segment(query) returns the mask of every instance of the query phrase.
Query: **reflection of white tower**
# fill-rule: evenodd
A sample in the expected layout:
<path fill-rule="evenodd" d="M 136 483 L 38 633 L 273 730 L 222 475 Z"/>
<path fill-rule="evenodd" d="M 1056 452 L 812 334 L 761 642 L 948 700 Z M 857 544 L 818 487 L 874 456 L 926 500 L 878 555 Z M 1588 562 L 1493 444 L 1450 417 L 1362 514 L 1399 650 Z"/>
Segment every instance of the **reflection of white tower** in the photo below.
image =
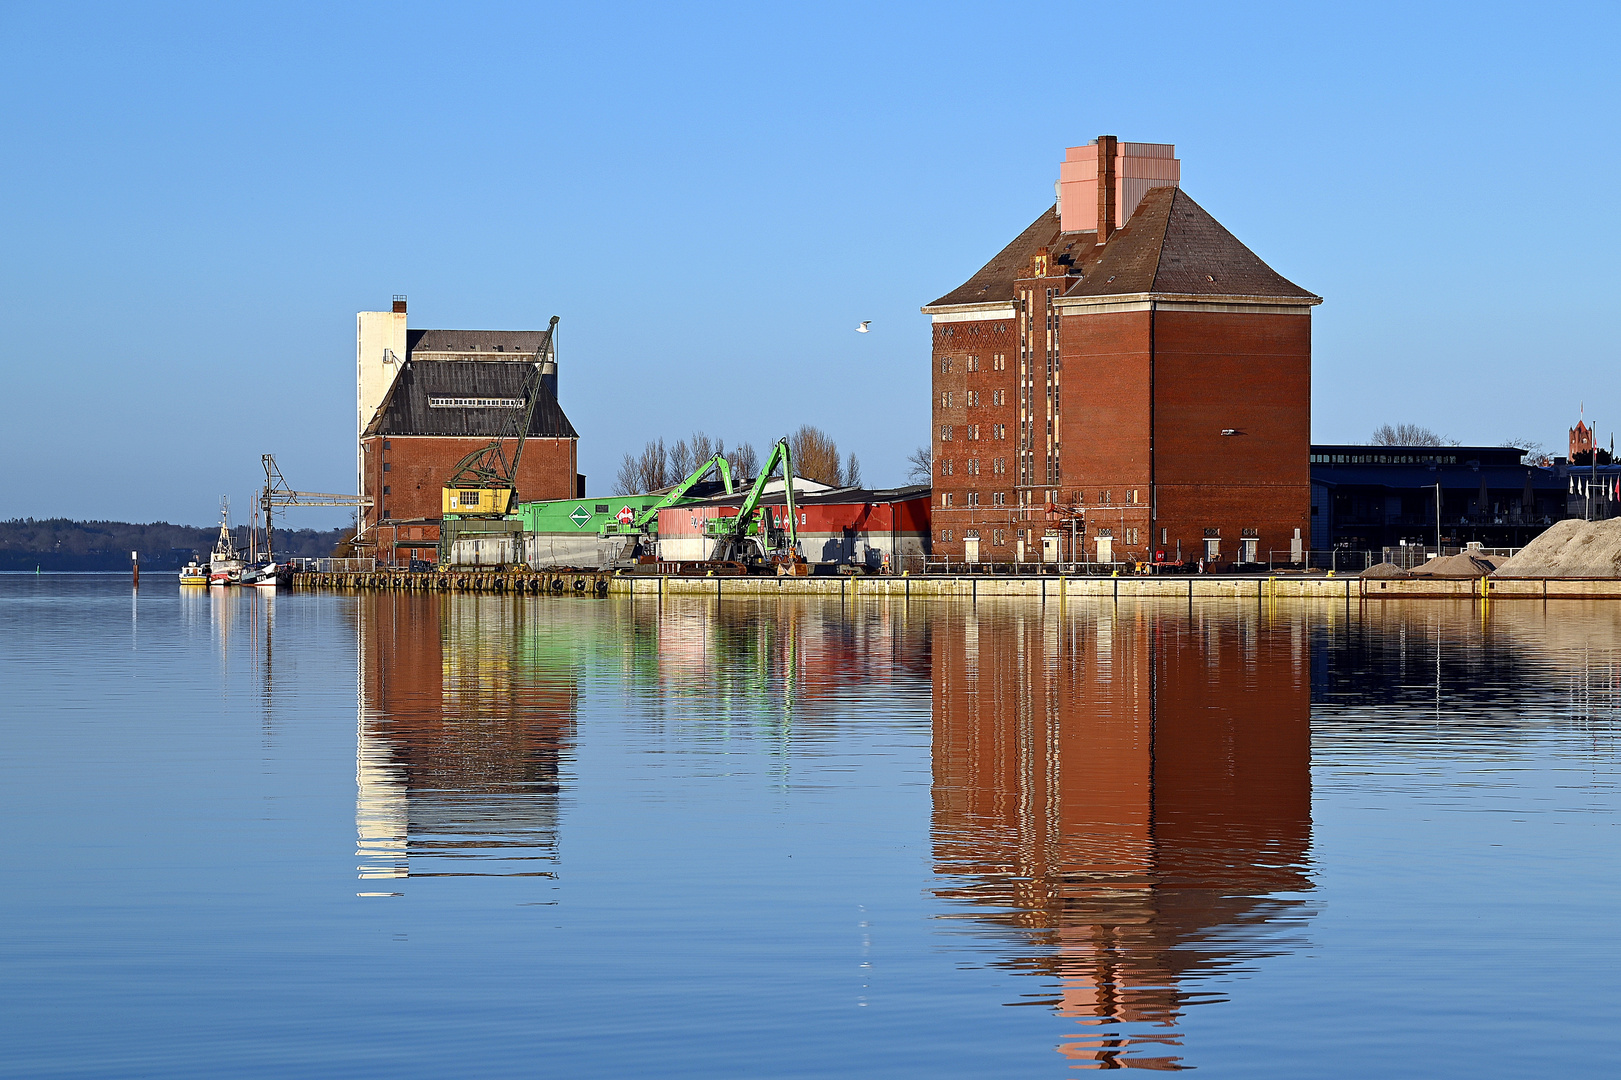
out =
<path fill-rule="evenodd" d="M 357 794 L 356 813 L 358 873 L 361 879 L 387 879 L 408 877 L 407 858 L 408 812 L 405 785 L 390 762 L 390 744 L 368 734 L 366 720 L 374 704 L 367 698 L 365 674 L 369 669 L 367 621 L 369 613 L 368 605 L 356 605 L 357 693 Z"/>

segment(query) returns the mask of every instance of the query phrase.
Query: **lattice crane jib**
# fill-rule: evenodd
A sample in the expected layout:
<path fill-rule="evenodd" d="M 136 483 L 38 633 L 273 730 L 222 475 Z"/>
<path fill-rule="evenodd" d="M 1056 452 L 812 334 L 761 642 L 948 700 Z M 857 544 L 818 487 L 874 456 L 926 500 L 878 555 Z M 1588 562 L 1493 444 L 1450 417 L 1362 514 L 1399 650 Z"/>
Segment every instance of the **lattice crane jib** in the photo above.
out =
<path fill-rule="evenodd" d="M 442 492 L 442 509 L 445 514 L 466 517 L 488 517 L 503 516 L 516 510 L 518 498 L 516 483 L 524 447 L 531 427 L 533 412 L 541 396 L 545 362 L 556 358 L 555 338 L 559 317 L 552 316 L 547 331 L 532 357 L 523 388 L 523 406 L 510 411 L 502 432 L 487 445 L 465 456 L 454 469 Z M 506 446 L 507 442 L 513 443 L 509 460 Z"/>

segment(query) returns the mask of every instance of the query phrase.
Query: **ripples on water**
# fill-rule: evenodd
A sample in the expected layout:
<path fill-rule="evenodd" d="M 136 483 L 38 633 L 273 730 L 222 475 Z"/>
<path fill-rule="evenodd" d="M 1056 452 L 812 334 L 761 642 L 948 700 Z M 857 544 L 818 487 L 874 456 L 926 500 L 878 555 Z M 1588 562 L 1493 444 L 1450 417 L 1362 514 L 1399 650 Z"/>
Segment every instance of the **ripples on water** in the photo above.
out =
<path fill-rule="evenodd" d="M 1602 1075 L 1616 1047 L 1616 704 L 1621 617 L 1605 605 L 1138 605 L 641 601 L 142 590 L 108 577 L 0 577 L 0 788 L 8 885 L 0 897 L 0 1075 L 828 1075 L 1064 1075 L 1077 1068 L 1202 1069 L 1220 1075 Z"/>

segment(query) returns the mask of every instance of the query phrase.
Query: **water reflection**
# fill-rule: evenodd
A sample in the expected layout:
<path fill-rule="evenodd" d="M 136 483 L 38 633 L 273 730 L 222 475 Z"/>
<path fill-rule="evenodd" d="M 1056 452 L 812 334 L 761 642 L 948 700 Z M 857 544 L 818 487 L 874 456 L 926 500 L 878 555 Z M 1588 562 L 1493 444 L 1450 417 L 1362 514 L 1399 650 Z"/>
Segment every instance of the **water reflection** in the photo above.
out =
<path fill-rule="evenodd" d="M 1180 1018 L 1189 1006 L 1224 998 L 1212 977 L 1243 971 L 1257 959 L 1296 948 L 1306 914 L 1296 893 L 1310 888 L 1310 649 L 1304 624 L 1250 614 L 1209 619 L 1184 611 L 1088 609 L 1063 614 L 1016 608 L 992 613 L 982 604 L 977 618 L 933 620 L 933 841 L 940 896 L 953 901 L 952 914 L 995 929 L 997 962 L 1043 978 L 1052 989 L 1017 1002 L 1049 1005 L 1078 1024 L 1059 1049 L 1075 1067 L 1180 1069 Z"/>
<path fill-rule="evenodd" d="M 356 823 L 361 879 L 458 876 L 552 876 L 557 853 L 559 769 L 572 750 L 578 703 L 579 642 L 569 623 L 546 617 L 547 609 L 508 597 L 365 594 L 354 605 L 359 664 Z"/>

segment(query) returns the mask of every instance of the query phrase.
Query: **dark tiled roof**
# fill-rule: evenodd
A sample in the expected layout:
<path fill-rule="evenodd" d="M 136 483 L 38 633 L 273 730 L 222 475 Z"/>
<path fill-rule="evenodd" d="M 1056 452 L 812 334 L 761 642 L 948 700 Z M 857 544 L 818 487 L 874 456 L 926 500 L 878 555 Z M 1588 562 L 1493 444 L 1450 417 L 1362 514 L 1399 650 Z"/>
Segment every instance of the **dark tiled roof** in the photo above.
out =
<path fill-rule="evenodd" d="M 1149 190 L 1125 226 L 1114 235 L 1066 296 L 1100 296 L 1143 293 L 1221 297 L 1228 296 L 1259 297 L 1316 301 L 1320 299 L 1275 272 L 1179 188 L 1166 187 Z"/>
<path fill-rule="evenodd" d="M 470 354 L 483 353 L 500 353 L 533 356 L 549 336 L 550 330 L 522 330 L 514 331 L 407 329 L 407 356 L 422 353 Z"/>
<path fill-rule="evenodd" d="M 523 398 L 527 374 L 533 370 L 530 364 L 508 361 L 467 361 L 429 360 L 406 361 L 365 432 L 369 436 L 433 435 L 494 437 L 505 432 L 512 411 L 503 408 L 431 407 L 429 397 Z M 528 435 L 540 437 L 579 438 L 551 391 L 541 386 Z"/>
<path fill-rule="evenodd" d="M 1276 273 L 1179 188 L 1167 187 L 1149 190 L 1124 226 L 1103 247 L 1096 246 L 1096 232 L 1061 233 L 1056 207 L 1049 209 L 964 284 L 936 300 L 928 307 L 1012 301 L 1016 295 L 1015 283 L 1030 274 L 1031 260 L 1042 247 L 1048 248 L 1054 275 L 1070 275 L 1074 283 L 1065 290 L 1067 296 L 1099 296 L 1152 293 L 1220 297 L 1263 297 L 1316 302 L 1320 299 Z"/>
<path fill-rule="evenodd" d="M 1060 248 L 1073 259 L 1080 259 L 1094 246 L 1095 232 L 1061 234 L 1057 211 L 1055 207 L 1047 210 L 963 285 L 934 301 L 929 306 L 954 305 L 1013 301 L 1016 294 L 1014 281 L 1028 275 L 1032 258 L 1040 248 L 1047 247 L 1057 263 Z"/>

